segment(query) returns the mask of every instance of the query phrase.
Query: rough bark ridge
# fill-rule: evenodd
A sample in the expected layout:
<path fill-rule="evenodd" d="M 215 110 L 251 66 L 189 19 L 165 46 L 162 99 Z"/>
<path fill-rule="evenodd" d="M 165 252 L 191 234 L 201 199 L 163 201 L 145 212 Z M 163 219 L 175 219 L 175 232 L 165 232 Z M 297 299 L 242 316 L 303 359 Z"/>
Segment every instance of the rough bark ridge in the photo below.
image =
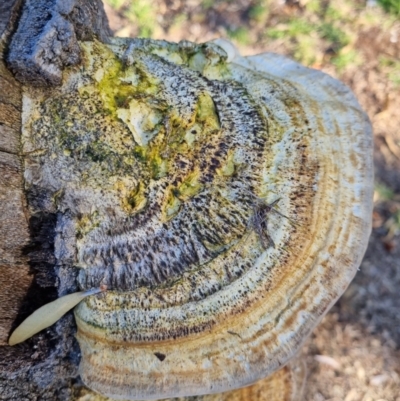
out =
<path fill-rule="evenodd" d="M 22 167 L 19 155 L 19 139 L 21 127 L 21 119 L 22 97 L 20 85 L 7 70 L 1 57 L 0 62 L 0 192 L 0 269 L 2 280 L 2 290 L 0 294 L 0 345 L 6 342 L 11 325 L 17 314 L 20 303 L 29 285 L 31 280 L 27 273 L 29 269 L 26 258 L 22 255 L 22 248 L 28 243 L 29 237 L 27 222 L 25 214 L 25 205 L 22 184 Z M 15 20 L 16 12 L 19 7 L 18 1 L 9 1 L 1 6 L 0 21 L 0 53 L 3 52 L 5 38 L 9 36 L 10 28 L 4 18 L 8 18 L 11 21 Z M 6 4 L 9 9 L 4 9 Z"/>
<path fill-rule="evenodd" d="M 78 40 L 91 40 L 95 38 L 105 42 L 110 33 L 106 17 L 100 0 L 26 0 L 17 30 L 12 39 L 8 59 L 9 68 L 13 71 L 16 77 L 20 82 L 36 86 L 55 85 L 60 84 L 63 66 L 78 64 L 80 57 Z"/>
<path fill-rule="evenodd" d="M 0 293 L 0 400 L 71 400 L 77 378 L 77 368 L 79 361 L 79 349 L 75 340 L 73 319 L 71 314 L 62 319 L 54 328 L 19 346 L 11 347 L 6 345 L 10 331 L 34 310 L 43 304 L 57 297 L 57 286 L 53 255 L 54 229 L 57 216 L 53 213 L 35 213 L 35 204 L 43 199 L 40 194 L 34 194 L 28 200 L 24 191 L 23 168 L 24 158 L 30 156 L 21 154 L 20 138 L 21 130 L 22 90 L 20 82 L 32 85 L 53 85 L 60 82 L 63 66 L 80 62 L 78 40 L 90 40 L 94 38 L 105 41 L 110 33 L 101 0 L 26 0 L 5 0 L 0 3 L 0 273 L 2 280 L 2 289 Z M 8 70 L 5 61 L 6 57 L 14 76 Z"/>

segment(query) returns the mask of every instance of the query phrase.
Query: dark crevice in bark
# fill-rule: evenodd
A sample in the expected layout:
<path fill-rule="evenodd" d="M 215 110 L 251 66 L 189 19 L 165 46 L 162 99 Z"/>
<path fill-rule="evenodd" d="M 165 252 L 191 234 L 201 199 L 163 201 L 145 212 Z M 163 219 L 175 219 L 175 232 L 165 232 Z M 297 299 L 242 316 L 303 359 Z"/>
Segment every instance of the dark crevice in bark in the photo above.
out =
<path fill-rule="evenodd" d="M 0 146 L 0 152 L 6 153 L 12 155 L 16 156 L 20 156 L 17 152 L 13 152 L 6 149 Z"/>
<path fill-rule="evenodd" d="M 74 336 L 76 329 L 72 313 L 70 312 L 55 324 L 22 343 L 12 347 L 0 347 L 0 354 L 2 358 L 0 365 L 0 389 L 4 386 L 4 392 L 0 391 L 0 400 L 7 400 L 14 399 L 17 394 L 19 399 L 50 401 L 71 400 L 74 389 L 73 383 L 79 382 L 77 369 L 80 357 L 79 347 Z M 29 244 L 23 249 L 23 253 L 28 256 L 29 262 L 34 279 L 25 296 L 16 319 L 13 325 L 13 330 L 27 317 L 41 306 L 58 298 L 58 284 L 59 279 L 56 273 L 56 260 L 54 256 L 54 244 L 56 233 L 57 213 L 47 212 L 34 212 L 38 209 L 44 209 L 49 206 L 47 195 L 39 192 L 31 188 L 26 195 L 32 215 L 29 222 L 30 238 Z M 18 375 L 17 382 L 10 379 L 14 373 Z M 70 280 L 75 282 L 75 277 L 71 275 Z"/>
<path fill-rule="evenodd" d="M 21 8 L 23 4 L 24 0 L 2 0 L 0 3 L 0 44 L 2 41 L 6 42 L 11 34 L 16 30 L 17 23 L 16 22 L 19 17 Z"/>

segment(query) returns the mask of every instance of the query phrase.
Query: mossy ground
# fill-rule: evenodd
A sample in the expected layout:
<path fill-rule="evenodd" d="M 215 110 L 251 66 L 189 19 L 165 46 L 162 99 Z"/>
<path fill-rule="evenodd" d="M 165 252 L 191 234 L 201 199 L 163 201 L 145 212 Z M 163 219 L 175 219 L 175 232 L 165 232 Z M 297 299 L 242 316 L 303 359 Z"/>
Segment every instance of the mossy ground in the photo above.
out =
<path fill-rule="evenodd" d="M 374 128 L 376 175 L 375 209 L 373 219 L 373 231 L 368 250 L 359 272 L 347 291 L 315 331 L 303 352 L 308 364 L 309 373 L 304 401 L 400 401 L 400 299 L 398 295 L 400 284 L 400 48 L 400 0 L 394 0 L 285 0 L 248 0 L 232 1 L 190 0 L 106 0 L 106 7 L 112 28 L 118 36 L 149 37 L 174 41 L 187 40 L 202 42 L 219 37 L 228 37 L 238 46 L 242 54 L 247 55 L 268 51 L 287 55 L 310 67 L 320 69 L 340 79 L 350 86 L 369 116 Z"/>

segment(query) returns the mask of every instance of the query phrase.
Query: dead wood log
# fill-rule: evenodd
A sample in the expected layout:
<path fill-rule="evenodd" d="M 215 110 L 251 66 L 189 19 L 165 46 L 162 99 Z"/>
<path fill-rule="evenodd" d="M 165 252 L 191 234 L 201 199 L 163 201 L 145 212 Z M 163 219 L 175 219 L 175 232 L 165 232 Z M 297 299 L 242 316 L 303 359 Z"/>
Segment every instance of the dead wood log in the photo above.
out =
<path fill-rule="evenodd" d="M 22 84 L 48 86 L 60 83 L 63 66 L 79 62 L 79 49 L 78 40 L 106 40 L 110 33 L 101 0 L 26 0 L 3 0 L 0 5 L 0 276 L 2 280 L 0 295 L 0 400 L 71 400 L 73 391 L 73 385 L 76 381 L 79 352 L 73 333 L 72 316 L 67 316 L 59 325 L 35 339 L 17 347 L 6 346 L 10 331 L 37 307 L 57 297 L 53 250 L 55 213 L 37 213 L 35 205 L 43 200 L 39 193 L 28 199 L 24 190 L 23 167 L 25 155 L 21 153 Z"/>

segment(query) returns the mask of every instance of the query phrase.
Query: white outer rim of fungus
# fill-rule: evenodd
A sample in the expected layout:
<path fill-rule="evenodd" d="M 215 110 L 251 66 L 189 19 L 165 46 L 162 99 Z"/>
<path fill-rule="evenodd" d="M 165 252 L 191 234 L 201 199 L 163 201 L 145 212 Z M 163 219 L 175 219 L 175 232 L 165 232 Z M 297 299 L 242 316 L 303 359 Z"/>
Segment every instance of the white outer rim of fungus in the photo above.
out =
<path fill-rule="evenodd" d="M 44 329 L 50 326 L 60 319 L 65 314 L 85 298 L 88 296 L 96 294 L 104 290 L 100 288 L 99 288 L 73 293 L 59 298 L 41 307 L 24 320 L 11 335 L 8 342 L 10 346 L 12 346 L 22 342 Z"/>
<path fill-rule="evenodd" d="M 227 60 L 225 60 L 229 63 L 230 63 L 236 58 L 241 56 L 236 48 L 230 41 L 223 38 L 218 38 L 211 41 L 211 42 L 215 44 L 224 50 L 227 54 Z"/>

